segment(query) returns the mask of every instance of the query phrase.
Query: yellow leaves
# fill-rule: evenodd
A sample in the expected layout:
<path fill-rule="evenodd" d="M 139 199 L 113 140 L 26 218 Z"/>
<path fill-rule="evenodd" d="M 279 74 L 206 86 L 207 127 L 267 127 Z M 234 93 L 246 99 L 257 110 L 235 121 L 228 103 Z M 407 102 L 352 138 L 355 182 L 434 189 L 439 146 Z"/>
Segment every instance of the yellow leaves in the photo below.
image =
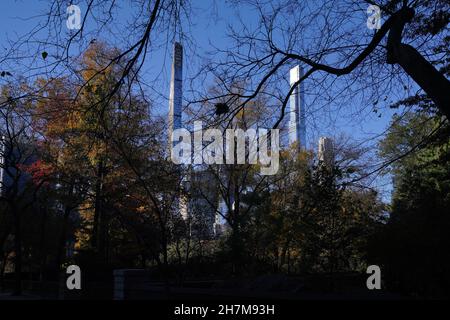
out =
<path fill-rule="evenodd" d="M 72 130 L 79 127 L 81 116 L 79 112 L 75 111 L 75 112 L 70 113 L 67 120 L 67 129 Z"/>
<path fill-rule="evenodd" d="M 108 48 L 105 43 L 99 42 L 93 42 L 89 47 L 84 54 L 82 59 L 83 69 L 81 73 L 84 80 L 89 82 L 89 84 L 96 83 L 101 83 L 110 78 L 114 76 L 115 68 L 116 64 L 114 60 L 119 54 L 118 49 L 114 48 Z M 91 89 L 95 92 L 96 88 L 94 84 Z"/>
<path fill-rule="evenodd" d="M 79 211 L 82 224 L 82 228 L 76 230 L 75 235 L 76 239 L 75 248 L 77 250 L 85 248 L 89 246 L 90 236 L 92 233 L 91 231 L 93 223 L 94 217 L 94 212 L 90 202 L 86 201 L 80 205 Z"/>
<path fill-rule="evenodd" d="M 149 209 L 145 206 L 140 206 L 136 208 L 136 211 L 139 213 L 143 213 L 147 211 Z"/>
<path fill-rule="evenodd" d="M 91 232 L 86 232 L 86 230 L 79 229 L 75 231 L 75 235 L 76 241 L 74 247 L 75 250 L 80 250 L 85 248 L 89 246 Z"/>
<path fill-rule="evenodd" d="M 107 148 L 105 143 L 99 141 L 99 142 L 92 143 L 92 145 L 87 154 L 89 160 L 92 165 L 97 165 L 102 158 L 102 156 L 107 153 Z"/>

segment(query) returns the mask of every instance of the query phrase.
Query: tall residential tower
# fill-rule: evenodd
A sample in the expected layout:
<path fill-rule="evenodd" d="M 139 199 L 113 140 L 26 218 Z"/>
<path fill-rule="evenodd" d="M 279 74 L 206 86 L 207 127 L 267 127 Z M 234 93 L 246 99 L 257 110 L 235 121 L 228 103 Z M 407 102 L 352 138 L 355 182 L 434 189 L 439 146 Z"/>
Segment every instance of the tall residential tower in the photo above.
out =
<path fill-rule="evenodd" d="M 293 91 L 290 97 L 289 124 L 289 145 L 292 145 L 293 143 L 297 143 L 299 148 L 304 149 L 306 148 L 306 130 L 305 111 L 304 96 L 303 83 L 299 83 Z M 292 87 L 303 75 L 303 70 L 300 66 L 296 66 L 290 70 L 290 86 Z"/>
<path fill-rule="evenodd" d="M 172 135 L 174 130 L 181 128 L 182 102 L 182 92 L 183 70 L 183 49 L 180 43 L 176 42 L 174 45 L 173 58 L 171 73 L 170 91 L 169 100 L 169 121 L 168 125 L 169 141 L 169 157 L 173 146 Z"/>

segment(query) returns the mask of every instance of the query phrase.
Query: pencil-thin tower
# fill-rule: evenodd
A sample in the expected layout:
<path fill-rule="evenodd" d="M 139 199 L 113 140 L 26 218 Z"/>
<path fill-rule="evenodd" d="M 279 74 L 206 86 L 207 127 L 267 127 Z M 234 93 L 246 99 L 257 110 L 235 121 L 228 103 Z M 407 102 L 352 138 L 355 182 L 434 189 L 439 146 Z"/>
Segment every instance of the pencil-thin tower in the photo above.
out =
<path fill-rule="evenodd" d="M 304 96 L 303 83 L 299 83 L 295 88 L 292 93 L 290 97 L 289 128 L 289 144 L 297 143 L 298 147 L 301 149 L 306 149 L 306 130 L 305 109 Z M 290 70 L 290 84 L 291 88 L 296 84 L 303 75 L 303 69 L 298 65 Z"/>
<path fill-rule="evenodd" d="M 171 73 L 170 91 L 169 100 L 169 121 L 168 125 L 169 133 L 169 156 L 173 146 L 172 137 L 173 131 L 177 129 L 181 128 L 182 102 L 182 98 L 183 94 L 182 92 L 183 70 L 183 48 L 180 43 L 176 42 L 174 45 L 172 66 Z"/>

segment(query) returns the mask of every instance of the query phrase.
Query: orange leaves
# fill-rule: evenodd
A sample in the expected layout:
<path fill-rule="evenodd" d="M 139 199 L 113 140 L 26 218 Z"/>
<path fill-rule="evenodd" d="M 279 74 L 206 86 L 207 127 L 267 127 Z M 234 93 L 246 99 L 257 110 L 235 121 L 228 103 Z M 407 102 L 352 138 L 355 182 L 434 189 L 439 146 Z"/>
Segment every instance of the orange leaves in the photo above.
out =
<path fill-rule="evenodd" d="M 115 59 L 119 55 L 119 51 L 117 49 L 109 48 L 103 42 L 96 42 L 91 44 L 84 54 L 82 60 L 82 68 L 81 74 L 84 80 L 88 83 L 87 90 L 91 92 L 96 92 L 99 83 L 106 83 L 113 76 L 115 72 L 114 70 L 117 65 Z"/>

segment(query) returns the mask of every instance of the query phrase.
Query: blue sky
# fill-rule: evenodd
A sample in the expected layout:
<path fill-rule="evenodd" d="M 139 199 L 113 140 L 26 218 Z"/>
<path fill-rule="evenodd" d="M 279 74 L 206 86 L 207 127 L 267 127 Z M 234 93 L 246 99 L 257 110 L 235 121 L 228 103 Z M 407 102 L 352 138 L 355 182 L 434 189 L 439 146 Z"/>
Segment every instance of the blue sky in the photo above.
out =
<path fill-rule="evenodd" d="M 226 36 L 228 25 L 237 25 L 236 8 L 228 5 L 226 1 L 201 1 L 193 1 L 193 17 L 190 31 L 186 30 L 192 38 L 194 46 L 185 45 L 184 70 L 186 77 L 196 72 L 200 61 L 198 57 L 192 58 L 193 55 L 204 56 L 215 47 L 223 49 L 230 47 L 230 43 Z M 357 116 L 353 114 L 354 106 L 344 106 L 331 112 L 313 117 L 307 117 L 307 138 L 311 148 L 316 148 L 318 137 L 323 135 L 336 136 L 342 133 L 357 141 L 362 141 L 382 133 L 388 125 L 392 115 L 392 111 L 383 112 L 380 116 L 367 109 Z M 13 0 L 1 0 L 0 5 L 0 27 L 1 31 L 0 36 L 1 50 L 8 50 L 8 39 L 14 40 L 28 32 L 45 18 L 40 15 L 48 11 L 49 1 Z M 159 79 L 154 94 L 159 95 L 158 100 L 161 107 L 161 115 L 166 112 L 170 67 L 170 46 L 162 46 L 150 54 L 146 59 L 142 75 L 150 80 Z M 118 2 L 120 6 L 120 21 L 115 21 L 117 29 L 132 17 L 133 11 L 128 5 L 128 1 L 123 0 Z M 245 23 L 251 26 L 257 17 L 253 11 L 247 8 L 239 8 L 241 17 L 245 17 Z M 104 40 L 110 43 L 120 43 L 127 39 L 121 39 L 120 34 L 113 38 L 109 36 Z M 86 8 L 85 1 L 73 2 L 81 7 L 82 15 Z M 305 101 L 308 108 L 314 108 L 306 92 Z M 7 69 L 7 64 L 0 65 L 1 70 Z M 66 36 L 70 35 L 68 30 L 61 30 Z M 355 96 L 353 103 L 357 104 L 359 97 Z M 102 38 L 103 34 L 99 34 L 95 37 Z"/>

